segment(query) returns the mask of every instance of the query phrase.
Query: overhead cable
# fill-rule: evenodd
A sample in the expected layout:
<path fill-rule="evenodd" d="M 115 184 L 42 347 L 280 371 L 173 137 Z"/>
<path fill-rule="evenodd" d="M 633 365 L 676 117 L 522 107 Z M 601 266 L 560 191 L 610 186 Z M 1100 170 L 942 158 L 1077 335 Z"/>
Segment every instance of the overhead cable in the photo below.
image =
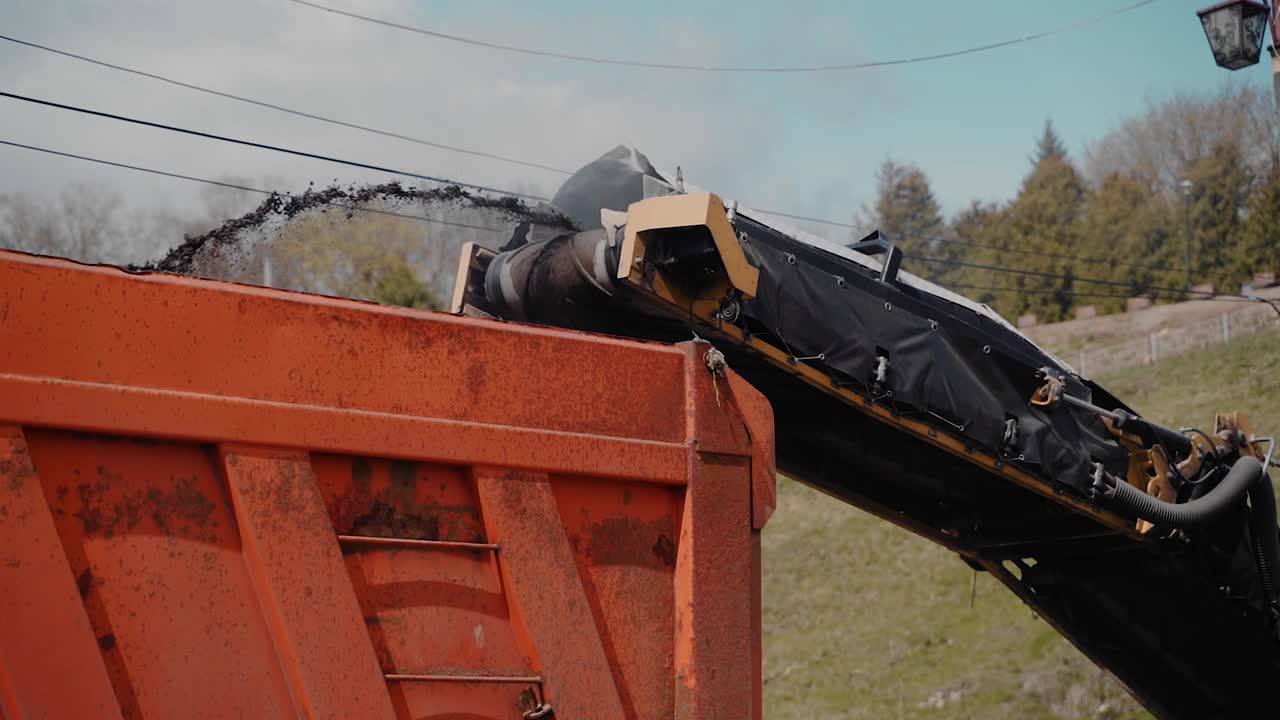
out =
<path fill-rule="evenodd" d="M 188 135 L 313 159 L 396 175 L 502 195 L 532 200 L 547 201 L 544 197 L 443 178 L 315 153 L 204 132 L 76 106 L 0 91 L 0 96 L 40 105 Z"/>
<path fill-rule="evenodd" d="M 448 151 L 569 175 L 569 171 L 538 163 L 437 142 L 320 115 L 302 110 L 186 82 L 162 75 L 101 60 L 6 35 L 0 34 L 0 40 L 44 51 L 110 69 L 151 79 L 187 89 L 310 119 Z"/>
<path fill-rule="evenodd" d="M 274 195 L 295 198 L 303 197 L 303 195 L 289 192 L 269 190 L 232 182 L 216 180 L 124 163 L 0 139 L 0 145 L 8 146 L 58 156 L 181 180 L 270 196 Z M 369 213 L 418 220 L 435 224 L 471 229 L 500 234 L 504 231 L 482 226 L 399 212 L 346 203 L 326 202 L 325 205 L 349 211 Z"/>
<path fill-rule="evenodd" d="M 1090 263 L 1102 263 L 1144 269 L 1167 270 L 1166 265 L 1131 263 L 1098 256 L 1086 256 L 1034 251 L 1015 248 L 1008 248 L 941 236 L 925 236 L 923 237 L 908 237 L 903 239 L 961 245 L 975 248 L 995 250 L 1003 253 L 1068 260 Z M 861 229 L 850 223 L 846 223 L 814 217 L 756 208 L 749 208 L 755 212 L 814 223 L 850 229 Z"/>
<path fill-rule="evenodd" d="M 942 286 L 950 290 L 975 290 L 1016 294 L 1064 295 L 1069 297 L 1099 299 L 1109 298 L 1118 299 L 1129 299 L 1130 295 L 1122 293 L 1101 293 L 1079 292 L 1069 290 L 1053 289 L 1018 288 L 1014 287 L 959 283 L 961 284 L 947 284 Z"/>
<path fill-rule="evenodd" d="M 1170 270 L 1167 266 L 1155 264 L 1134 263 L 1101 256 L 1083 255 L 1077 255 L 1009 248 L 963 240 L 941 237 L 916 238 L 916 239 L 949 244 L 953 244 L 996 251 L 1000 253 L 1071 261 L 1090 264 L 1104 264 L 1137 269 L 1164 270 Z"/>
<path fill-rule="evenodd" d="M 786 66 L 741 66 L 667 63 L 583 55 L 504 44 L 475 38 L 456 35 L 361 14 L 306 0 L 287 0 L 295 4 L 365 22 L 433 38 L 486 49 L 590 64 L 616 66 L 656 70 L 720 73 L 771 73 L 776 74 L 851 71 L 940 60 L 978 53 L 1037 40 L 1090 26 L 1154 3 L 1157 0 L 1142 0 L 1096 16 L 1048 30 L 992 43 L 939 53 L 896 59 L 828 64 Z"/>
<path fill-rule="evenodd" d="M 6 35 L 0 33 L 0 39 L 30 48 L 41 50 L 106 68 L 147 78 L 199 92 L 322 122 L 447 151 L 568 175 L 571 171 L 544 164 L 437 142 L 325 116 L 285 106 L 186 82 L 148 71 L 136 69 Z M 918 238 L 918 239 L 1001 251 L 1007 253 L 1070 260 L 1091 263 L 1103 263 L 1135 268 L 1164 270 L 1169 268 L 1161 265 L 1133 263 L 1099 257 L 1086 257 L 1001 247 L 945 237 Z M 754 212 L 824 225 L 854 229 L 855 225 L 815 217 L 759 208 L 750 208 Z"/>
<path fill-rule="evenodd" d="M 1218 293 L 1191 289 L 1166 287 L 1141 283 L 1126 282 L 1080 276 L 1059 274 L 1039 271 L 965 262 L 953 259 L 922 256 L 906 256 L 906 260 L 916 260 L 929 263 L 951 265 L 1008 274 L 1103 285 L 1107 286 L 1200 296 L 1200 299 L 1215 300 L 1235 300 L 1258 301 L 1258 298 L 1232 293 Z"/>
<path fill-rule="evenodd" d="M 125 163 L 0 139 L 0 145 L 12 147 L 175 179 L 238 190 L 269 196 L 302 197 L 300 194 L 269 190 L 238 183 L 217 180 Z M 504 231 L 482 226 L 399 212 L 344 203 L 327 202 L 323 205 L 345 210 L 418 220 L 430 223 L 496 233 Z M 945 286 L 954 290 L 980 290 L 994 292 L 1042 294 L 1060 294 L 1062 290 L 1037 288 L 1028 289 L 967 284 L 955 284 Z M 966 263 L 957 263 L 965 266 L 1007 273 L 1038 276 L 1066 280 L 1068 276 L 1057 276 L 1053 274 Z M 1263 298 L 1240 295 L 1230 295 L 1202 299 L 1235 301 L 1242 300 L 1268 304 L 1280 317 L 1280 303 Z M 1123 299 L 1129 296 L 1121 294 L 1089 293 L 1065 291 L 1067 295 L 1074 297 L 1109 298 Z M 1071 277 L 1074 280 L 1126 287 L 1133 287 L 1129 284 L 1086 278 Z M 1181 289 L 1146 286 L 1146 290 L 1179 294 L 1186 292 Z M 954 263 L 944 259 L 917 257 L 913 259 Z"/>

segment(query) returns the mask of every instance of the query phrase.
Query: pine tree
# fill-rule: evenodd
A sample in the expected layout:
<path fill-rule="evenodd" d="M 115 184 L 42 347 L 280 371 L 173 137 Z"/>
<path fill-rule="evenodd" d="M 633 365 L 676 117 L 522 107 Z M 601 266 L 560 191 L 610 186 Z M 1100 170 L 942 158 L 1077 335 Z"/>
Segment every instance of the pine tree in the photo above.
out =
<path fill-rule="evenodd" d="M 1192 240 L 1191 283 L 1196 284 L 1208 282 L 1226 290 L 1245 279 L 1234 266 L 1232 248 L 1243 239 L 1242 227 L 1251 178 L 1237 145 L 1221 141 L 1204 157 L 1187 168 L 1186 177 L 1192 182 L 1188 198 Z"/>
<path fill-rule="evenodd" d="M 934 195 L 927 175 L 917 166 L 907 163 L 899 163 L 890 158 L 882 163 L 877 175 L 877 192 L 875 206 L 866 213 L 871 224 L 895 243 L 909 256 L 913 254 L 931 254 L 939 245 L 937 239 L 945 228 L 940 208 Z M 928 270 L 917 264 L 916 270 Z"/>
<path fill-rule="evenodd" d="M 1272 167 L 1268 177 L 1257 182 L 1248 200 L 1247 211 L 1240 233 L 1239 240 L 1232 249 L 1231 268 L 1234 277 L 1245 280 L 1258 272 L 1280 272 L 1280 165 Z"/>
<path fill-rule="evenodd" d="M 1018 297 L 1019 312 L 1033 311 L 1041 322 L 1050 322 L 1068 318 L 1075 301 L 1073 293 L 1077 288 L 1071 276 L 1079 273 L 1072 262 L 1061 257 L 1079 252 L 1079 222 L 1088 191 L 1079 173 L 1067 159 L 1054 153 L 1047 153 L 1036 165 L 1024 181 L 1018 196 L 1010 206 L 1008 228 L 1013 246 L 1025 251 L 1045 253 L 1039 257 L 1023 255 L 1013 256 L 998 264 L 1063 276 L 1067 279 L 1030 276 L 1017 276 L 1017 284 L 1027 290 Z"/>
<path fill-rule="evenodd" d="M 1029 158 L 1033 166 L 1038 166 L 1046 160 L 1051 158 L 1061 161 L 1066 161 L 1068 153 L 1066 147 L 1057 134 L 1050 119 L 1046 118 L 1045 124 L 1034 154 Z"/>
<path fill-rule="evenodd" d="M 990 248 L 1008 248 L 1010 243 L 1006 211 L 997 204 L 975 201 L 956 215 L 950 226 L 948 237 L 956 241 L 939 248 L 938 256 L 971 264 L 1001 265 L 1010 255 Z M 1012 318 L 1019 308 L 1016 296 L 1012 293 L 982 289 L 991 288 L 1016 287 L 1011 277 L 994 277 L 991 272 L 964 266 L 940 266 L 938 282 L 991 307 L 1002 314 Z"/>
<path fill-rule="evenodd" d="M 1183 277 L 1181 255 L 1177 253 L 1179 235 L 1172 235 L 1176 229 L 1170 225 L 1171 209 L 1160 195 L 1152 193 L 1144 179 L 1130 175 L 1113 174 L 1105 179 L 1095 192 L 1089 195 L 1084 210 L 1077 253 L 1083 258 L 1076 265 L 1080 276 L 1104 279 L 1128 284 L 1128 295 L 1145 293 L 1152 285 L 1181 287 Z M 1120 311 L 1124 306 L 1123 296 L 1115 299 L 1081 298 L 1076 305 L 1098 305 L 1105 312 Z M 1124 287 L 1090 285 L 1091 291 L 1124 296 Z"/>

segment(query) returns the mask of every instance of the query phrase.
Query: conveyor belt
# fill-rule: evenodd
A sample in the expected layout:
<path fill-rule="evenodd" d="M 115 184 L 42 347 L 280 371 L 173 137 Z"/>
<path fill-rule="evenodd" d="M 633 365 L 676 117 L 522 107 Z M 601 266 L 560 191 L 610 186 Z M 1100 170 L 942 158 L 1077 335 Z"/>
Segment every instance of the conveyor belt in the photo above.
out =
<path fill-rule="evenodd" d="M 708 193 L 678 193 L 637 152 L 618 150 L 579 171 L 555 199 L 588 231 L 520 245 L 500 254 L 468 246 L 460 270 L 454 310 L 655 340 L 687 340 L 692 334 L 710 341 L 774 406 L 779 471 L 953 549 L 971 566 L 991 572 L 1095 661 L 1111 670 L 1154 714 L 1170 718 L 1256 717 L 1276 715 L 1280 652 L 1275 630 L 1274 589 L 1260 582 L 1255 547 L 1274 548 L 1274 514 L 1260 533 L 1242 494 L 1200 527 L 1155 527 L 1133 514 L 1107 489 L 1126 482 L 1167 502 L 1192 502 L 1216 485 L 1238 457 L 1261 457 L 1262 442 L 1238 415 L 1219 416 L 1213 438 L 1187 437 L 1136 417 L 1117 399 L 1032 343 L 988 309 L 896 269 L 897 250 L 884 239 L 846 249 L 788 233 L 728 208 Z"/>

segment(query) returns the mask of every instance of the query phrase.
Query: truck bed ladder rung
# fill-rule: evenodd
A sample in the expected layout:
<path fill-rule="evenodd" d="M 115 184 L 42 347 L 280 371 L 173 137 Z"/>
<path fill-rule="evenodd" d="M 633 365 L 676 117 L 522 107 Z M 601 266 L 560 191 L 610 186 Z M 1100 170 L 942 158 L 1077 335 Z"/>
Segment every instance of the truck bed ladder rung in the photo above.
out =
<path fill-rule="evenodd" d="M 403 549 L 436 550 L 463 550 L 479 552 L 495 552 L 499 551 L 499 545 L 491 543 L 478 543 L 389 537 L 339 534 L 337 538 L 340 544 L 347 545 L 369 545 Z"/>
<path fill-rule="evenodd" d="M 393 673 L 383 676 L 389 681 L 453 682 L 542 684 L 543 680 L 540 676 L 505 676 L 471 675 L 429 674 L 397 674 Z"/>

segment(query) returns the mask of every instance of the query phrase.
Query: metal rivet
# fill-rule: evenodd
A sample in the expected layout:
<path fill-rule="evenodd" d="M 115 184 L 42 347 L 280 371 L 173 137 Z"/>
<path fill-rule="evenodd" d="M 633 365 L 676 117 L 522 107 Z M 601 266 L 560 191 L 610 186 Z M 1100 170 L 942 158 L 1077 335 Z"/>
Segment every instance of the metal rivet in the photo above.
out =
<path fill-rule="evenodd" d="M 836 279 L 836 283 L 838 287 L 845 287 L 846 282 L 844 278 L 837 276 Z"/>
<path fill-rule="evenodd" d="M 796 258 L 794 254 L 787 253 L 786 257 L 788 263 L 794 265 L 796 262 Z"/>
<path fill-rule="evenodd" d="M 936 320 L 930 320 L 930 327 L 932 331 L 938 331 L 940 326 Z"/>
<path fill-rule="evenodd" d="M 983 353 L 986 354 L 990 354 L 992 348 L 988 345 L 984 345 L 982 349 Z"/>
<path fill-rule="evenodd" d="M 893 307 L 890 302 L 886 302 L 884 305 L 885 310 L 888 311 L 892 311 Z"/>
<path fill-rule="evenodd" d="M 746 243 L 748 240 L 747 234 L 744 232 L 740 232 L 738 236 L 739 239 L 741 243 Z"/>

